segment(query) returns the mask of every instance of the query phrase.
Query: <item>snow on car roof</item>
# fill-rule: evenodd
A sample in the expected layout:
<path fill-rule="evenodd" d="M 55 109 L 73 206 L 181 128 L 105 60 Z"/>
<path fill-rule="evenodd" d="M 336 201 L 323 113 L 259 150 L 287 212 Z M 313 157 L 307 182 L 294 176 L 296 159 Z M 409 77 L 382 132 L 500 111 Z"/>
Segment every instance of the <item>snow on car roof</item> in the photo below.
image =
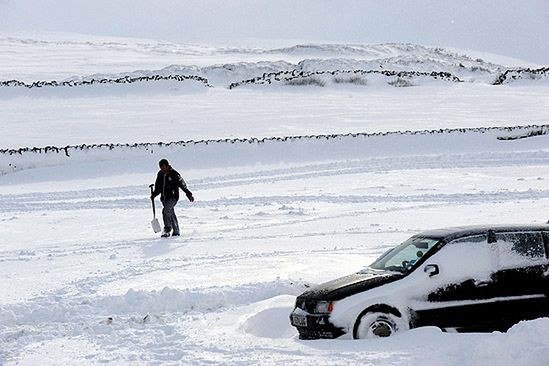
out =
<path fill-rule="evenodd" d="M 535 225 L 529 224 L 511 224 L 509 225 L 475 225 L 452 227 L 429 230 L 416 235 L 420 237 L 427 237 L 444 239 L 446 241 L 453 240 L 460 237 L 483 234 L 492 229 L 495 232 L 511 232 L 534 231 L 540 231 L 549 230 L 549 224 L 539 224 Z"/>

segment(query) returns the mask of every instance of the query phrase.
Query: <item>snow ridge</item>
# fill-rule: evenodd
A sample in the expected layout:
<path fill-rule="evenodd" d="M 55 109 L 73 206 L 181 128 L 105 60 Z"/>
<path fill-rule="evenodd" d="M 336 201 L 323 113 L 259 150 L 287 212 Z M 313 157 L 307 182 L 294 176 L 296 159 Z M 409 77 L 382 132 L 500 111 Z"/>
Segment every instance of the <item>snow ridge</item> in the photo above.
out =
<path fill-rule="evenodd" d="M 533 140 L 534 145 L 541 140 L 525 138 L 549 134 L 549 124 L 539 125 L 504 127 L 491 127 L 390 132 L 295 136 L 256 138 L 246 138 L 207 140 L 193 140 L 164 143 L 108 144 L 79 145 L 60 147 L 53 146 L 0 150 L 0 175 L 39 167 L 63 165 L 86 161 L 104 161 L 127 158 L 142 158 L 154 160 L 160 155 L 180 154 L 184 152 L 188 160 L 188 165 L 207 166 L 214 164 L 248 164 L 263 160 L 268 161 L 299 158 L 305 161 L 322 155 L 328 159 L 339 158 L 356 159 L 366 156 L 399 156 L 411 153 L 420 154 L 440 153 L 439 143 L 445 141 L 447 153 L 464 153 L 464 151 L 505 151 L 507 144 L 516 140 Z"/>
<path fill-rule="evenodd" d="M 420 135 L 471 133 L 504 132 L 502 133 L 515 132 L 525 133 L 524 137 L 538 136 L 549 134 L 549 124 L 542 125 L 521 125 L 502 127 L 497 126 L 487 127 L 463 128 L 429 130 L 409 131 L 395 131 L 368 133 L 331 134 L 323 135 L 300 135 L 277 137 L 251 138 L 232 138 L 208 140 L 195 140 L 177 141 L 165 143 L 161 142 L 157 143 L 145 143 L 123 144 L 117 143 L 70 145 L 63 147 L 52 146 L 40 147 L 27 147 L 16 149 L 0 149 L 0 155 L 21 155 L 29 153 L 42 154 L 55 154 L 64 153 L 67 157 L 71 157 L 71 152 L 99 149 L 106 149 L 111 150 L 128 148 L 133 149 L 146 149 L 176 146 L 197 145 L 209 145 L 217 143 L 237 144 L 238 143 L 259 144 L 274 141 L 284 142 L 288 141 L 307 140 L 328 140 L 345 138 L 386 136 L 405 135 L 409 136 Z M 496 137 L 501 140 L 514 139 L 504 136 Z"/>
<path fill-rule="evenodd" d="M 308 72 L 294 70 L 290 71 L 283 71 L 275 73 L 265 73 L 260 77 L 255 78 L 235 83 L 230 84 L 229 89 L 248 84 L 272 84 L 277 82 L 290 83 L 295 80 L 311 79 L 317 76 L 362 75 L 363 76 L 372 74 L 381 75 L 388 77 L 396 77 L 397 79 L 410 79 L 420 77 L 429 77 L 438 80 L 438 79 L 455 82 L 463 82 L 458 77 L 446 72 L 419 72 L 415 71 L 363 70 L 344 70 L 324 71 Z M 350 79 L 348 83 L 354 83 Z M 396 87 L 400 84 L 394 84 Z M 393 85 L 390 80 L 389 84 Z M 365 79 L 362 83 L 366 83 Z"/>
<path fill-rule="evenodd" d="M 207 77 L 199 75 L 213 75 L 215 82 L 222 83 L 237 76 L 244 77 L 255 72 L 262 71 L 263 75 L 229 83 L 228 89 L 254 84 L 259 85 L 283 84 L 290 85 L 311 85 L 324 86 L 330 83 L 345 83 L 363 85 L 367 85 L 368 80 L 363 78 L 357 78 L 341 81 L 337 76 L 347 76 L 352 75 L 362 77 L 374 75 L 384 77 L 387 84 L 395 86 L 415 86 L 418 79 L 423 78 L 453 82 L 473 81 L 478 80 L 468 75 L 463 79 L 447 71 L 423 71 L 359 69 L 353 66 L 366 64 L 355 60 L 339 60 L 305 60 L 300 62 L 297 68 L 291 68 L 292 64 L 282 61 L 274 63 L 268 62 L 227 64 L 204 67 L 171 65 L 161 70 L 153 71 L 142 70 L 123 75 L 111 76 L 97 74 L 85 77 L 77 77 L 62 81 L 53 80 L 49 81 L 36 81 L 28 83 L 16 79 L 4 81 L 0 81 L 0 87 L 24 87 L 30 89 L 48 87 L 76 87 L 103 84 L 128 84 L 165 81 L 185 82 L 190 80 L 198 82 L 207 87 L 214 87 Z M 549 67 L 534 69 L 526 68 L 508 69 L 496 75 L 492 85 L 501 85 L 518 80 L 539 80 L 549 76 Z M 468 69 L 473 73 L 485 73 L 492 78 L 494 70 L 473 66 Z M 406 65 L 415 64 L 425 66 L 423 61 L 413 59 L 408 61 Z M 336 66 L 344 66 L 348 69 L 337 69 Z M 365 66 L 371 66 L 369 60 Z M 436 69 L 443 70 L 443 66 Z M 402 62 L 402 57 L 397 60 Z M 395 66 L 395 61 L 390 63 Z"/>
<path fill-rule="evenodd" d="M 511 82 L 519 80 L 537 80 L 549 77 L 549 67 L 535 69 L 525 68 L 509 69 L 499 75 L 493 85 L 500 85 Z"/>
<path fill-rule="evenodd" d="M 19 349 L 27 345 L 65 335 L 70 337 L 85 336 L 92 336 L 105 347 L 111 343 L 114 333 L 123 338 L 135 328 L 145 328 L 151 333 L 164 339 L 166 333 L 171 334 L 172 327 L 168 325 L 189 312 L 199 316 L 220 310 L 254 303 L 281 295 L 291 295 L 295 296 L 304 291 L 307 285 L 300 282 L 279 279 L 268 282 L 246 284 L 235 287 L 218 287 L 191 289 L 177 289 L 166 287 L 159 291 L 128 290 L 124 295 L 96 296 L 89 288 L 88 279 L 71 284 L 77 289 L 78 295 L 71 295 L 64 289 L 41 296 L 24 303 L 0 306 L 0 314 L 4 314 L 0 325 L 0 343 L 8 358 L 16 356 Z M 32 330 L 39 323 L 40 331 Z M 3 361 L 0 353 L 0 364 Z"/>
<path fill-rule="evenodd" d="M 404 43 L 396 43 L 361 45 L 335 44 L 302 44 L 281 48 L 218 47 L 162 42 L 113 39 L 113 42 L 81 40 L 77 41 L 70 39 L 66 41 L 22 39 L 11 37 L 0 38 L 0 47 L 9 52 L 13 50 L 21 67 L 14 68 L 12 64 L 0 61 L 1 79 L 12 79 L 29 81 L 40 80 L 63 80 L 72 81 L 98 79 L 111 79 L 160 75 L 195 75 L 208 79 L 211 85 L 226 86 L 254 78 L 263 74 L 287 71 L 308 72 L 344 70 L 382 70 L 412 72 L 447 72 L 465 81 L 482 81 L 492 83 L 496 75 L 505 70 L 504 66 L 444 49 Z M 25 66 L 33 57 L 50 57 L 45 51 L 53 50 L 67 61 L 62 70 L 40 69 L 33 63 L 30 75 Z M 109 59 L 122 59 L 121 63 L 115 66 L 105 62 Z M 140 64 L 124 63 L 124 59 L 142 59 Z"/>
<path fill-rule="evenodd" d="M 130 84 L 140 82 L 145 82 L 165 80 L 182 82 L 184 81 L 191 80 L 199 82 L 208 87 L 212 87 L 206 78 L 194 75 L 151 75 L 145 76 L 134 77 L 126 76 L 114 79 L 108 78 L 92 78 L 88 80 L 47 81 L 36 81 L 29 84 L 18 80 L 0 81 L 0 87 L 24 87 L 29 88 L 56 87 L 60 86 L 65 87 L 74 87 L 87 85 L 106 84 Z"/>

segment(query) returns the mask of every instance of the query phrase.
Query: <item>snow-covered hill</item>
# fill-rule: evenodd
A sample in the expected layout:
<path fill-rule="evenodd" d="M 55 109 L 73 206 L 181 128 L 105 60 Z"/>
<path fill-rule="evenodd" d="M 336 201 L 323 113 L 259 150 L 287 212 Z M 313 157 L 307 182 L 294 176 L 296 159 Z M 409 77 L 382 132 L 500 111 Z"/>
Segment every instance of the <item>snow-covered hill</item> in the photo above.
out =
<path fill-rule="evenodd" d="M 0 58 L 0 81 L 9 86 L 0 86 L 0 103 L 4 126 L 9 134 L 0 134 L 0 148 L 13 148 L 55 145 L 150 142 L 155 139 L 166 142 L 179 140 L 283 136 L 288 135 L 348 133 L 492 126 L 511 126 L 519 124 L 546 124 L 548 112 L 546 75 L 526 80 L 520 85 L 508 84 L 490 87 L 502 75 L 508 75 L 506 66 L 444 49 L 408 44 L 305 44 L 286 47 L 238 47 L 195 45 L 133 39 L 109 38 L 62 34 L 4 34 L 0 39 L 0 49 L 6 57 Z M 411 88 L 397 88 L 393 86 L 418 86 Z"/>
<path fill-rule="evenodd" d="M 382 44 L 366 45 L 320 44 L 298 45 L 285 48 L 240 48 L 217 47 L 125 39 L 95 40 L 84 37 L 77 39 L 68 35 L 58 35 L 54 38 L 42 36 L 31 38 L 4 35 L 0 40 L 0 49 L 11 57 L 0 60 L 0 80 L 20 80 L 28 83 L 40 80 L 71 80 L 159 75 L 197 75 L 207 78 L 212 84 L 221 86 L 260 76 L 264 73 L 296 70 L 305 72 L 361 69 L 367 70 L 418 71 L 428 72 L 437 71 L 448 72 L 467 79 L 493 79 L 495 74 L 504 70 L 504 66 L 442 49 L 409 44 Z M 49 67 L 56 62 L 62 62 L 63 68 Z"/>
<path fill-rule="evenodd" d="M 123 39 L 101 40 L 77 39 L 68 35 L 59 35 L 52 37 L 27 38 L 5 35 L 0 40 L 0 49 L 11 56 L 0 61 L 0 81 L 17 80 L 28 83 L 39 81 L 76 81 L 96 79 L 114 79 L 124 77 L 139 77 L 157 75 L 167 76 L 180 75 L 205 77 L 214 86 L 224 86 L 260 76 L 264 74 L 288 71 L 309 72 L 344 70 L 428 72 L 448 72 L 466 81 L 482 81 L 490 83 L 506 70 L 505 66 L 442 49 L 410 44 L 384 44 L 362 45 L 332 44 L 307 44 L 281 48 L 254 48 L 218 47 Z M 63 68 L 52 68 L 48 66 L 62 59 Z M 35 61 L 40 58 L 40 65 Z"/>
<path fill-rule="evenodd" d="M 95 35 L 149 38 L 185 42 L 217 42 L 224 45 L 270 43 L 283 39 L 285 44 L 303 41 L 369 44 L 395 42 L 467 49 L 509 56 L 542 64 L 549 63 L 549 49 L 546 42 L 549 37 L 549 6 L 545 0 L 471 0 L 455 1 L 421 0 L 410 1 L 404 0 L 345 0 L 336 2 L 324 0 L 266 0 L 262 1 L 238 0 L 227 2 L 212 0 L 199 1 L 189 0 L 172 1 L 168 0 L 121 0 L 116 2 L 105 0 L 59 0 L 54 2 L 42 3 L 31 0 L 5 0 L 0 3 L 0 14 L 4 15 L 0 30 L 9 31 L 38 31 L 69 32 Z"/>

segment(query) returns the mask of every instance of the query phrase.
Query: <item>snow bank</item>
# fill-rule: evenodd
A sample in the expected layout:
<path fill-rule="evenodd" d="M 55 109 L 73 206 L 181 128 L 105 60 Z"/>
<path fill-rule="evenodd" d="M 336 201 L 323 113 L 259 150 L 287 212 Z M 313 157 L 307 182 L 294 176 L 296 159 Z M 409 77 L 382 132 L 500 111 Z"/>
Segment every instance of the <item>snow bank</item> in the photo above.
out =
<path fill-rule="evenodd" d="M 549 321 L 548 317 L 535 320 L 521 322 L 510 329 L 507 333 L 475 334 L 456 334 L 442 333 L 438 328 L 430 327 L 419 328 L 409 331 L 390 339 L 373 342 L 363 341 L 364 352 L 376 352 L 380 348 L 384 349 L 387 354 L 392 355 L 394 363 L 384 361 L 384 364 L 397 364 L 398 356 L 408 355 L 408 362 L 404 363 L 430 366 L 449 365 L 456 365 L 481 366 L 489 364 L 495 364 L 505 366 L 546 366 L 549 355 L 549 336 L 548 331 Z"/>
<path fill-rule="evenodd" d="M 305 290 L 305 284 L 295 281 L 278 279 L 273 281 L 256 283 L 230 287 L 215 287 L 195 289 L 183 289 L 165 288 L 160 291 L 137 291 L 130 289 L 126 294 L 119 296 L 62 296 L 50 294 L 17 304 L 0 306 L 0 347 L 8 353 L 17 352 L 27 344 L 48 341 L 61 337 L 91 336 L 102 345 L 123 344 L 124 334 L 133 328 L 148 327 L 148 333 L 165 336 L 173 334 L 173 326 L 166 325 L 166 319 L 179 320 L 187 314 L 202 314 L 259 302 L 282 295 L 286 298 L 292 298 Z M 164 337 L 157 337 L 155 343 L 163 346 Z M 287 327 L 288 317 L 281 326 Z M 0 354 L 0 363 L 2 363 L 2 354 Z"/>
<path fill-rule="evenodd" d="M 549 67 L 545 67 L 543 68 L 534 69 L 528 68 L 523 68 L 511 69 L 507 70 L 499 75 L 493 85 L 499 85 L 513 82 L 519 80 L 538 80 L 543 79 L 547 80 L 549 77 Z"/>
<path fill-rule="evenodd" d="M 250 304 L 281 295 L 298 295 L 306 289 L 305 284 L 298 281 L 278 279 L 270 282 L 252 283 L 231 287 L 215 287 L 192 289 L 178 289 L 166 287 L 159 291 L 149 291 L 129 289 L 124 295 L 96 297 L 91 298 L 83 297 L 77 297 L 71 300 L 64 300 L 55 296 L 41 298 L 33 303 L 24 303 L 13 305 L 0 306 L 0 328 L 8 326 L 54 322 L 61 323 L 75 323 L 89 317 L 121 317 L 132 315 L 160 314 L 165 312 L 176 313 L 187 313 L 192 312 L 203 313 L 216 311 L 225 308 Z"/>
<path fill-rule="evenodd" d="M 231 89 L 248 85 L 306 85 L 331 86 L 335 84 L 376 85 L 413 86 L 435 81 L 460 82 L 482 82 L 494 85 L 502 85 L 518 80 L 538 80 L 547 79 L 549 75 L 549 68 L 531 69 L 504 69 L 495 67 L 481 66 L 449 65 L 436 60 L 399 57 L 381 62 L 375 61 L 361 61 L 345 59 L 305 60 L 296 65 L 283 61 L 274 62 L 264 61 L 253 63 L 244 62 L 203 67 L 192 66 L 172 65 L 160 70 L 142 70 L 115 75 L 95 74 L 88 76 L 78 76 L 60 81 L 55 80 L 26 82 L 18 80 L 0 81 L 0 96 L 8 97 L 23 96 L 42 96 L 46 95 L 87 96 L 81 92 L 86 87 L 95 87 L 94 94 L 119 92 L 119 94 L 136 92 L 128 86 L 139 85 L 142 92 L 154 92 L 158 90 L 166 92 L 180 89 L 182 82 L 195 82 L 205 87 L 222 86 Z M 113 90 L 112 86 L 118 86 L 119 90 Z"/>
<path fill-rule="evenodd" d="M 42 81 L 37 81 L 30 83 L 14 80 L 0 82 L 0 97 L 8 98 L 21 97 L 50 97 L 54 96 L 66 98 L 106 96 L 113 95 L 129 95 L 167 93 L 176 93 L 180 91 L 189 92 L 195 90 L 200 90 L 206 87 L 211 87 L 207 79 L 198 76 L 188 75 L 150 75 L 135 77 L 125 76 L 114 79 L 106 78 L 92 78 L 88 80 Z"/>
<path fill-rule="evenodd" d="M 143 314 L 165 312 L 209 312 L 232 306 L 237 306 L 256 302 L 283 294 L 297 295 L 305 290 L 305 284 L 293 281 L 280 279 L 272 282 L 250 284 L 233 287 L 218 287 L 202 289 L 188 289 L 184 290 L 165 288 L 160 291 L 137 291 L 130 289 L 124 296 L 108 296 L 98 300 L 94 306 L 100 309 L 103 314 L 117 315 L 131 313 L 138 313 Z"/>
<path fill-rule="evenodd" d="M 131 77 L 127 76 L 115 79 L 103 78 L 84 80 L 70 80 L 58 82 L 59 81 L 38 81 L 27 84 L 27 83 L 15 80 L 5 81 L 0 82 L 0 86 L 9 87 L 23 87 L 30 88 L 55 87 L 59 86 L 66 87 L 74 87 L 86 85 L 109 84 L 130 84 L 138 82 L 156 81 L 163 80 L 171 80 L 178 81 L 195 80 L 209 86 L 208 81 L 205 79 L 197 76 L 179 75 L 169 75 L 165 76 L 161 75 L 147 75 L 149 76 Z"/>
<path fill-rule="evenodd" d="M 159 70 L 138 70 L 129 74 L 134 75 L 146 76 L 152 73 L 162 75 L 182 74 L 193 75 L 199 75 L 209 81 L 212 85 L 217 86 L 225 87 L 234 82 L 238 82 L 244 80 L 266 73 L 271 73 L 294 70 L 298 65 L 283 60 L 273 61 L 266 60 L 254 62 L 236 62 L 210 65 L 201 67 L 193 65 L 192 66 L 182 65 L 171 65 Z M 241 55 L 237 51 L 234 55 Z M 84 81 L 90 77 L 83 77 Z M 246 57 L 246 54 L 242 54 L 241 57 Z M 282 60 L 285 55 L 280 55 Z"/>
<path fill-rule="evenodd" d="M 271 338 L 290 338 L 296 336 L 296 330 L 289 323 L 288 318 L 293 309 L 293 306 L 279 306 L 266 309 L 261 311 L 247 319 L 242 329 L 248 333 L 258 337 Z"/>
<path fill-rule="evenodd" d="M 321 158 L 326 160 L 341 159 L 356 159 L 375 156 L 406 156 L 412 152 L 416 155 L 475 152 L 506 151 L 511 143 L 515 149 L 534 150 L 542 150 L 547 148 L 547 139 L 546 135 L 549 131 L 549 125 L 526 126 L 435 130 L 427 131 L 405 131 L 369 134 L 363 133 L 264 138 L 205 140 L 162 143 L 110 144 L 79 145 L 77 146 L 10 149 L 0 150 L 0 174 L 4 175 L 22 170 L 61 165 L 72 165 L 84 162 L 99 161 L 132 160 L 139 159 L 154 166 L 160 157 L 183 156 L 186 166 L 198 168 L 213 167 L 287 161 L 307 161 Z"/>
<path fill-rule="evenodd" d="M 423 79 L 440 80 L 454 82 L 462 82 L 459 78 L 447 72 L 418 72 L 414 71 L 364 70 L 345 70 L 323 71 L 308 72 L 293 70 L 273 73 L 266 73 L 259 77 L 230 84 L 228 89 L 233 89 L 240 86 L 253 84 L 260 85 L 269 85 L 273 84 L 286 85 L 295 85 L 299 86 L 310 85 L 322 86 L 343 83 L 359 85 L 368 85 L 373 81 L 377 84 L 388 84 L 394 86 L 410 86 L 419 84 Z"/>
<path fill-rule="evenodd" d="M 242 63 L 218 65 L 201 68 L 190 66 L 173 65 L 161 70 L 151 71 L 137 71 L 120 75 L 108 75 L 98 74 L 73 78 L 61 81 L 56 80 L 27 82 L 16 80 L 0 81 L 0 96 L 6 97 L 29 96 L 33 97 L 50 96 L 78 97 L 99 95 L 168 92 L 193 89 L 182 82 L 194 82 L 205 87 L 226 86 L 231 89 L 243 86 L 261 85 L 304 86 L 308 85 L 325 86 L 333 86 L 339 84 L 352 84 L 362 86 L 378 86 L 389 85 L 399 87 L 415 86 L 435 81 L 458 82 L 482 82 L 495 85 L 507 84 L 519 80 L 546 80 L 549 76 L 549 68 L 531 69 L 511 69 L 498 73 L 485 68 L 474 66 L 445 67 L 433 66 L 433 62 L 427 62 L 415 59 L 407 61 L 406 67 L 395 67 L 391 62 L 391 68 L 385 69 L 381 66 L 376 67 L 372 63 L 337 59 L 338 60 L 303 60 L 298 67 L 283 61 L 277 62 Z"/>

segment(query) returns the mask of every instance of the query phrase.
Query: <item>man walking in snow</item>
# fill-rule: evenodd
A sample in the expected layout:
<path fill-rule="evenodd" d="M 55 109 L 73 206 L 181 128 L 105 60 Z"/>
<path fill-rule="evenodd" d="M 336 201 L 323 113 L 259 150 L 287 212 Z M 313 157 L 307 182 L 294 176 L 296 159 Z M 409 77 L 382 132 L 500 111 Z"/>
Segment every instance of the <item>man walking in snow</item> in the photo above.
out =
<path fill-rule="evenodd" d="M 180 236 L 180 231 L 177 218 L 175 214 L 174 208 L 179 199 L 179 188 L 181 188 L 185 193 L 190 202 L 195 201 L 191 191 L 187 187 L 185 182 L 178 172 L 171 167 L 166 159 L 163 159 L 159 161 L 160 170 L 157 175 L 153 193 L 151 195 L 151 199 L 153 199 L 159 195 L 163 205 L 162 216 L 163 214 L 164 229 L 161 236 L 164 237 L 170 237 L 170 231 L 172 236 Z"/>

